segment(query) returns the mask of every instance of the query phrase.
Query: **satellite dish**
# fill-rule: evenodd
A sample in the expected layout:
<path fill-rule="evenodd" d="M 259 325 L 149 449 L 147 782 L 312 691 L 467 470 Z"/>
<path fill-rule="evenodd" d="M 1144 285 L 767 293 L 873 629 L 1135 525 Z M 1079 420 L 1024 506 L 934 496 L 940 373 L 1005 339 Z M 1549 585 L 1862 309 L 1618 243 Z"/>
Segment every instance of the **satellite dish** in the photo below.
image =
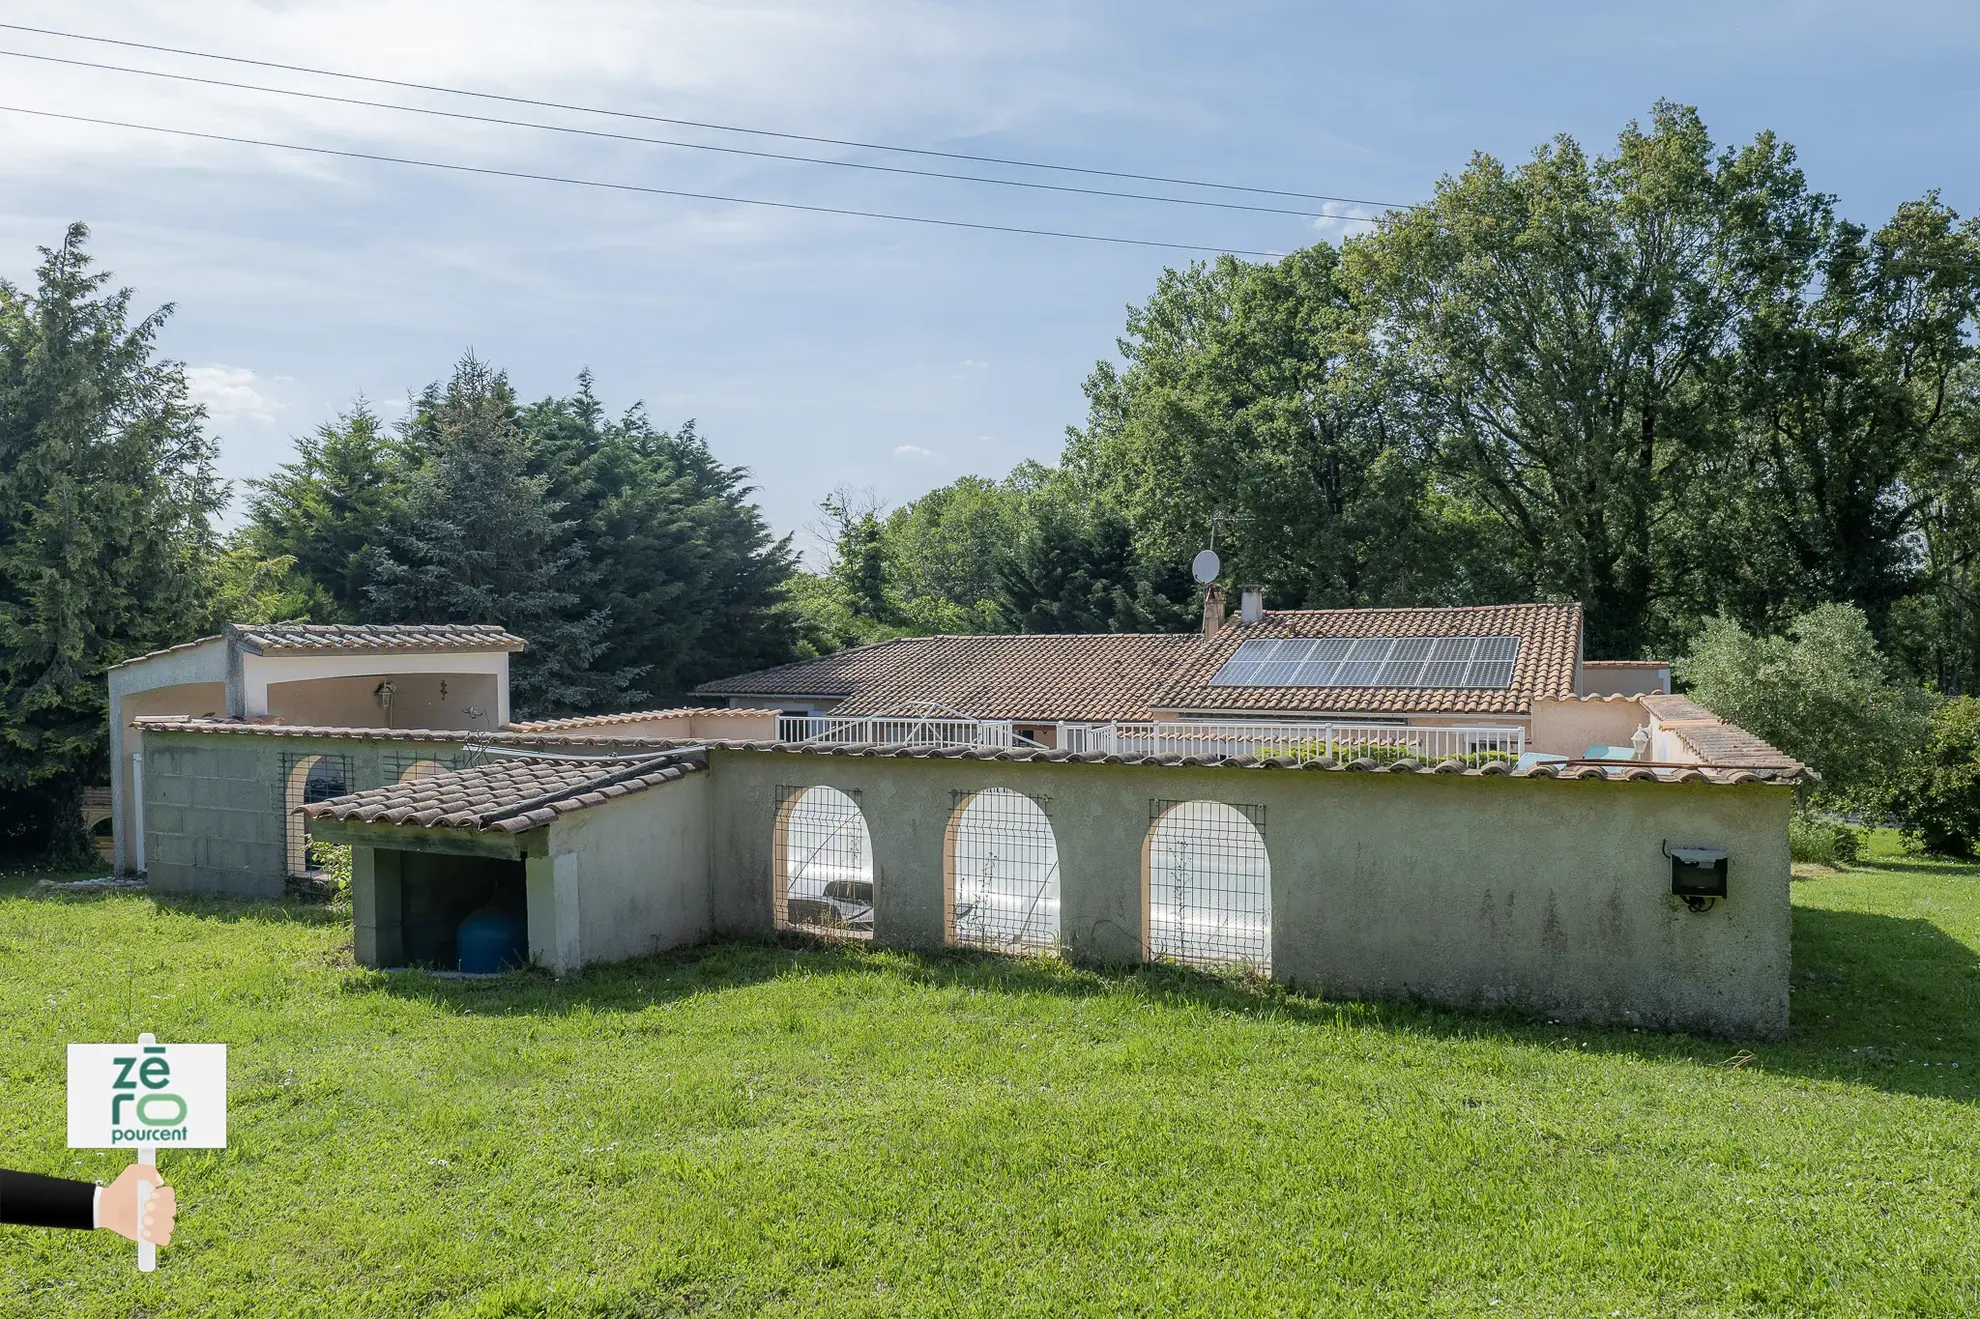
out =
<path fill-rule="evenodd" d="M 1215 581 L 1221 569 L 1221 560 L 1214 550 L 1206 549 L 1194 556 L 1192 565 L 1193 575 L 1196 582 L 1207 585 Z"/>

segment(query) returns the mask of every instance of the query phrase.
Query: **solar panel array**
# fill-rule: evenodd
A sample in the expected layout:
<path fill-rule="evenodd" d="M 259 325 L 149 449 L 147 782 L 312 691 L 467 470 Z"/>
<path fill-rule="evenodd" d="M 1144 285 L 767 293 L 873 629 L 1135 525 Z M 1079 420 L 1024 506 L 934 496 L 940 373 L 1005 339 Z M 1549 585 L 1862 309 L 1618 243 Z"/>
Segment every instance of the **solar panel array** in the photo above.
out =
<path fill-rule="evenodd" d="M 1510 685 L 1521 642 L 1516 636 L 1284 639 L 1245 640 L 1211 681 L 1211 686 L 1356 687 L 1439 689 L 1505 689 Z"/>

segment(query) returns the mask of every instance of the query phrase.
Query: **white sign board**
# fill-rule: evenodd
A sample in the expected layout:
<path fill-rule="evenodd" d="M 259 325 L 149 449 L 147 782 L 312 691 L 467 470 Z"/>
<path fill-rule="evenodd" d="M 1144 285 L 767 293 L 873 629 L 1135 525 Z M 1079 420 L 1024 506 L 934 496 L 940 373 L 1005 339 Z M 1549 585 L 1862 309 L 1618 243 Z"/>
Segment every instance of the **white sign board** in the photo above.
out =
<path fill-rule="evenodd" d="M 218 1148 L 226 1146 L 226 1044 L 156 1044 L 147 1039 L 137 1044 L 68 1044 L 68 1145 L 72 1148 Z"/>

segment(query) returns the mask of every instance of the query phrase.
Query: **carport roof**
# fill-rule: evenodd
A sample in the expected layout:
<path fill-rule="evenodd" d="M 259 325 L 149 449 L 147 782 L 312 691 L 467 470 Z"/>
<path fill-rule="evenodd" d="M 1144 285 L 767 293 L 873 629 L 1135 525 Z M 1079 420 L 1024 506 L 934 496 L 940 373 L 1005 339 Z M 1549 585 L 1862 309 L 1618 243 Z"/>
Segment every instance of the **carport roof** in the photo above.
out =
<path fill-rule="evenodd" d="M 457 771 L 440 773 L 326 800 L 301 808 L 309 819 L 520 833 L 552 823 L 558 816 L 657 787 L 705 768 L 705 760 L 678 750 L 637 761 L 518 756 Z"/>

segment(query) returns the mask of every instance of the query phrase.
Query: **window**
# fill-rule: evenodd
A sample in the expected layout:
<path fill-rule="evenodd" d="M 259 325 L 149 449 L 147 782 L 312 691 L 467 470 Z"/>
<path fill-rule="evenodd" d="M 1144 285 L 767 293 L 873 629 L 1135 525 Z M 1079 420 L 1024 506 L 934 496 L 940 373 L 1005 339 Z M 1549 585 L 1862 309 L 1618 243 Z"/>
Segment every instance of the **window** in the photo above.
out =
<path fill-rule="evenodd" d="M 1260 639 L 1243 642 L 1210 682 L 1215 687 L 1369 687 L 1435 689 L 1504 689 L 1510 685 L 1520 648 L 1520 638 L 1511 636 L 1435 638 L 1421 637 L 1374 638 Z"/>

